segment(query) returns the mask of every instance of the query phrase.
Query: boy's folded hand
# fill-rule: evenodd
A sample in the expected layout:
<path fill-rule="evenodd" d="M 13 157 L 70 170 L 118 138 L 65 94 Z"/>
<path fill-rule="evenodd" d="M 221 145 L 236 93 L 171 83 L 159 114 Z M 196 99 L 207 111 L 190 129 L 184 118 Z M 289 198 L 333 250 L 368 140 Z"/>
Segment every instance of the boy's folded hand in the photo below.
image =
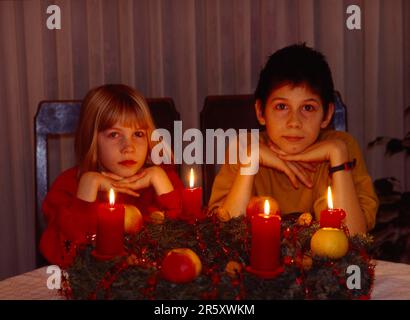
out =
<path fill-rule="evenodd" d="M 294 161 L 294 163 L 296 163 L 300 166 L 309 171 L 314 172 L 315 172 L 317 167 L 319 163 L 317 162 L 306 162 L 298 161 L 300 162 Z M 287 153 L 280 149 L 273 143 L 269 140 L 268 142 L 268 146 L 272 151 L 278 155 L 287 155 Z"/>
<path fill-rule="evenodd" d="M 299 188 L 299 184 L 298 180 L 308 187 L 312 187 L 312 183 L 310 179 L 303 168 L 299 165 L 294 163 L 287 162 L 279 158 L 279 155 L 274 152 L 264 143 L 260 143 L 259 148 L 259 157 L 260 165 L 268 167 L 273 168 L 286 174 L 293 186 L 297 189 Z"/>
<path fill-rule="evenodd" d="M 313 183 L 311 175 L 311 172 L 307 172 L 307 170 L 302 166 L 300 162 L 290 161 L 285 161 L 285 163 L 295 174 L 300 181 L 309 188 L 313 188 Z M 300 179 L 301 175 L 304 179 Z"/>
<path fill-rule="evenodd" d="M 309 188 L 313 186 L 312 178 L 311 177 L 311 173 L 316 171 L 316 169 L 317 163 L 300 162 L 294 161 L 284 161 L 286 165 L 290 168 L 299 180 Z M 286 155 L 286 153 L 280 149 L 270 141 L 269 140 L 268 145 L 270 150 L 273 151 L 279 158 L 279 155 Z M 311 171 L 309 172 L 306 171 Z M 302 178 L 299 177 L 304 177 Z"/>
<path fill-rule="evenodd" d="M 285 161 L 312 162 L 330 161 L 331 166 L 338 165 L 347 161 L 348 161 L 348 154 L 346 144 L 341 140 L 326 140 L 315 143 L 302 152 L 294 155 L 290 154 L 278 154 L 279 158 Z"/>

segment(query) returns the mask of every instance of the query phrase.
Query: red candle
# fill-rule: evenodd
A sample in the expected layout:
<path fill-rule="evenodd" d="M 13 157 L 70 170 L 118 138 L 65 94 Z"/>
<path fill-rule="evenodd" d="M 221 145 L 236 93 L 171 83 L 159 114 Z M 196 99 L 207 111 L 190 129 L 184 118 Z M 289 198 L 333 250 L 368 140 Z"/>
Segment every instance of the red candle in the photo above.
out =
<path fill-rule="evenodd" d="M 183 213 L 186 218 L 197 219 L 203 218 L 202 209 L 202 187 L 194 187 L 194 175 L 192 167 L 190 173 L 189 184 L 189 188 L 185 188 L 182 195 Z"/>
<path fill-rule="evenodd" d="M 264 213 L 251 216 L 251 245 L 250 268 L 247 270 L 265 278 L 270 278 L 275 276 L 283 270 L 280 264 L 280 224 L 281 217 L 277 214 L 271 214 L 270 210 L 269 201 L 265 199 Z"/>
<path fill-rule="evenodd" d="M 96 246 L 95 256 L 100 259 L 107 260 L 125 254 L 124 245 L 124 221 L 125 209 L 123 205 L 115 204 L 115 197 L 113 189 L 110 189 L 109 199 L 110 198 L 109 204 L 102 204 L 98 207 L 97 218 L 97 223 Z"/>
<path fill-rule="evenodd" d="M 320 227 L 322 228 L 326 227 L 335 228 L 340 228 L 342 220 L 346 217 L 346 212 L 342 209 L 333 209 L 333 205 L 331 189 L 329 185 L 328 190 L 327 200 L 328 202 L 328 209 L 322 210 L 320 213 Z"/>

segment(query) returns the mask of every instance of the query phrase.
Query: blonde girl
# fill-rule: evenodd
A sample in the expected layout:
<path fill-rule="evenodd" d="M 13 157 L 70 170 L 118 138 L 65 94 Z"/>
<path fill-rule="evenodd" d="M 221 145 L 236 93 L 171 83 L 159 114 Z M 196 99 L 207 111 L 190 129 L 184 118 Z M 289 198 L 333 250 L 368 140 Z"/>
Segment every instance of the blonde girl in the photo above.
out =
<path fill-rule="evenodd" d="M 106 196 L 108 190 L 112 188 L 118 193 L 117 201 L 136 206 L 148 221 L 151 213 L 162 212 L 170 218 L 178 218 L 181 213 L 181 199 L 180 194 L 183 186 L 172 166 L 153 166 L 149 156 L 153 146 L 150 136 L 155 127 L 145 98 L 133 88 L 125 85 L 102 85 L 88 92 L 82 104 L 79 123 L 76 134 L 75 147 L 77 166 L 62 173 L 56 180 L 50 189 L 43 203 L 43 209 L 47 222 L 47 227 L 40 241 L 40 250 L 50 263 L 65 265 L 71 263 L 78 245 L 85 242 L 89 236 L 96 233 L 96 206 L 103 201 L 107 201 Z"/>

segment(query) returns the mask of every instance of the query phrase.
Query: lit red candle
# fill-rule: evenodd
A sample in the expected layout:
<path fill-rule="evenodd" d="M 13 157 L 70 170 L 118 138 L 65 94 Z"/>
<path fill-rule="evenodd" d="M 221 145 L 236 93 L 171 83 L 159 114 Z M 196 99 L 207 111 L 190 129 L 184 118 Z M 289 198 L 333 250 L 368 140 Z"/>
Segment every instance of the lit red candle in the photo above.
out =
<path fill-rule="evenodd" d="M 251 245 L 250 268 L 247 270 L 261 277 L 270 278 L 275 276 L 283 270 L 280 263 L 280 237 L 281 219 L 278 214 L 272 214 L 270 208 L 269 201 L 265 199 L 264 208 L 264 213 L 262 213 L 251 216 Z"/>
<path fill-rule="evenodd" d="M 109 198 L 109 204 L 103 204 L 99 205 L 97 215 L 97 224 L 96 245 L 95 256 L 100 259 L 111 259 L 117 256 L 123 255 L 125 253 L 124 246 L 124 223 L 125 209 L 123 205 L 119 204 L 115 204 L 115 195 L 113 189 L 110 189 Z"/>
<path fill-rule="evenodd" d="M 190 171 L 189 182 L 189 188 L 185 188 L 182 195 L 183 207 L 183 212 L 185 217 L 190 218 L 195 218 L 199 219 L 203 217 L 202 212 L 202 187 L 195 187 L 195 179 L 193 170 L 191 167 Z"/>
<path fill-rule="evenodd" d="M 266 199 L 269 203 L 269 209 L 271 213 L 280 215 L 279 210 L 279 206 L 276 200 L 275 201 L 272 197 L 266 196 L 255 196 L 250 199 L 250 200 L 247 206 L 246 211 L 247 218 L 250 219 L 254 215 L 261 214 L 259 213 L 264 212 L 264 207 Z"/>
<path fill-rule="evenodd" d="M 333 204 L 331 188 L 332 187 L 328 186 L 327 197 L 328 205 L 328 209 L 322 210 L 320 213 L 320 227 L 322 228 L 326 227 L 335 228 L 340 228 L 342 220 L 346 217 L 346 212 L 342 209 L 333 209 Z"/>

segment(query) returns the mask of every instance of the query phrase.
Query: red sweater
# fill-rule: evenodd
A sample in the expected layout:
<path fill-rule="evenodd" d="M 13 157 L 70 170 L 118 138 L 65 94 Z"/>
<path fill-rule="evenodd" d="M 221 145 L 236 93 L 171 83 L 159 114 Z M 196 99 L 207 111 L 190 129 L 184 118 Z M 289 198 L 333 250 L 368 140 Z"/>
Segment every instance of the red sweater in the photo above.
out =
<path fill-rule="evenodd" d="M 40 250 L 44 256 L 50 263 L 60 265 L 64 267 L 68 266 L 72 261 L 75 255 L 77 245 L 87 242 L 87 236 L 95 234 L 97 227 L 97 206 L 102 202 L 108 202 L 107 193 L 99 192 L 96 202 L 87 202 L 77 198 L 76 194 L 78 186 L 78 167 L 74 167 L 62 173 L 55 181 L 47 194 L 42 206 L 43 212 L 47 222 L 47 227 L 42 235 L 40 242 Z M 137 207 L 146 218 L 151 212 L 160 210 L 165 212 L 165 216 L 169 218 L 175 219 L 181 216 L 182 207 L 181 194 L 183 189 L 183 185 L 175 171 L 168 166 L 163 167 L 175 189 L 171 192 L 157 196 L 155 190 L 151 187 L 139 190 L 140 197 L 136 198 L 125 194 L 117 194 L 116 203 L 132 204 Z"/>

